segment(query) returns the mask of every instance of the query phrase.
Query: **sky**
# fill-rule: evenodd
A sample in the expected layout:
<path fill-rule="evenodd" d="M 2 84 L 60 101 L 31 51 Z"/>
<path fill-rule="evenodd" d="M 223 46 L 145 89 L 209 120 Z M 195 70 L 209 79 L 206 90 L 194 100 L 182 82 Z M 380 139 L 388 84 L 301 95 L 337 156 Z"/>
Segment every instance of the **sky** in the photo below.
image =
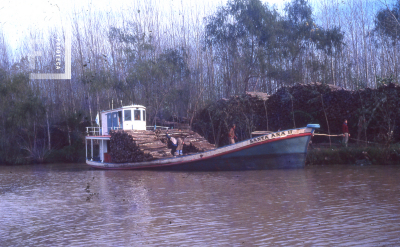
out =
<path fill-rule="evenodd" d="M 115 0 L 113 1 L 105 0 L 30 0 L 0 0 L 0 33 L 3 33 L 10 45 L 15 48 L 20 44 L 20 40 L 29 36 L 30 31 L 35 30 L 48 30 L 48 27 L 58 27 L 66 23 L 67 19 L 75 10 L 79 10 L 90 7 L 107 11 L 118 11 L 125 8 L 130 5 L 135 4 L 135 0 Z M 162 10 L 169 11 L 173 9 L 177 9 L 183 5 L 189 6 L 196 1 L 190 0 L 150 0 L 160 5 Z M 215 10 L 217 6 L 225 5 L 227 0 L 202 0 L 201 4 Z M 286 0 L 262 0 L 262 2 L 267 3 L 271 5 L 275 4 L 278 9 L 282 9 Z"/>
<path fill-rule="evenodd" d="M 225 5 L 228 0 L 112 0 L 18 0 L 0 0 L 0 35 L 4 35 L 8 44 L 11 45 L 11 49 L 14 51 L 18 50 L 20 45 L 24 39 L 32 39 L 29 36 L 32 31 L 47 31 L 50 27 L 58 29 L 66 23 L 70 22 L 72 14 L 76 11 L 80 11 L 86 9 L 98 9 L 107 12 L 120 12 L 126 10 L 128 14 L 133 9 L 143 8 L 149 2 L 155 4 L 161 11 L 167 15 L 172 11 L 176 15 L 180 8 L 191 8 L 202 13 L 209 11 L 215 11 L 217 7 Z M 264 3 L 268 3 L 270 6 L 275 5 L 278 11 L 282 11 L 286 3 L 290 2 L 290 0 L 260 0 Z M 385 3 L 391 4 L 396 0 L 360 0 L 363 1 L 374 1 L 381 5 L 381 7 L 385 7 Z M 324 0 L 327 2 L 336 2 L 345 3 L 349 0 Z M 321 0 L 310 0 L 310 2 L 318 3 Z M 204 9 L 196 9 L 196 7 L 204 7 Z"/>

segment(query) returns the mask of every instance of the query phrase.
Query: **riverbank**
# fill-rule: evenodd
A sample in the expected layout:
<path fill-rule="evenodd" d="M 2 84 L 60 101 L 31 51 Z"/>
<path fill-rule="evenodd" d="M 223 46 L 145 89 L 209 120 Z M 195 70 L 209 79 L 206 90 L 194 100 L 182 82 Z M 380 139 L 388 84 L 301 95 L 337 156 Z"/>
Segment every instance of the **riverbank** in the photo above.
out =
<path fill-rule="evenodd" d="M 331 147 L 326 143 L 321 144 L 314 144 L 310 145 L 307 153 L 306 166 L 331 165 L 335 165 L 339 164 L 344 165 L 400 165 L 400 145 L 393 145 L 389 147 L 374 147 L 372 146 L 368 147 L 350 146 L 346 148 L 336 143 L 332 143 Z M 60 150 L 54 150 L 41 162 L 23 162 L 15 164 L 0 163 L 0 166 L 7 165 L 20 165 L 44 163 L 81 163 L 85 162 L 84 146 L 80 145 L 79 147 L 71 148 L 64 148 Z"/>
<path fill-rule="evenodd" d="M 347 164 L 355 165 L 395 165 L 400 164 L 400 145 L 393 145 L 389 147 L 355 147 L 357 146 L 349 147 L 336 147 L 328 148 L 314 147 L 310 147 L 307 153 L 306 166 L 317 165 L 329 165 L 338 164 L 349 165 Z"/>

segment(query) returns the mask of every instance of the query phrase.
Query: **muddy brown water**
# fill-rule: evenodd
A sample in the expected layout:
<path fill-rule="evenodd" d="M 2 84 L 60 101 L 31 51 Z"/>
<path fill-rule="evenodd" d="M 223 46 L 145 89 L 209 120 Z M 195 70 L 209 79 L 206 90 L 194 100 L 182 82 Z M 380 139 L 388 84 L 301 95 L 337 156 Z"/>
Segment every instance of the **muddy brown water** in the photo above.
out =
<path fill-rule="evenodd" d="M 231 246 L 400 246 L 400 166 L 370 166 L 364 167 L 344 166 L 310 167 L 294 170 L 247 171 L 235 172 L 179 172 L 123 170 L 109 171 L 92 169 L 83 164 L 52 164 L 45 165 L 8 167 L 0 165 L 0 246 Z"/>

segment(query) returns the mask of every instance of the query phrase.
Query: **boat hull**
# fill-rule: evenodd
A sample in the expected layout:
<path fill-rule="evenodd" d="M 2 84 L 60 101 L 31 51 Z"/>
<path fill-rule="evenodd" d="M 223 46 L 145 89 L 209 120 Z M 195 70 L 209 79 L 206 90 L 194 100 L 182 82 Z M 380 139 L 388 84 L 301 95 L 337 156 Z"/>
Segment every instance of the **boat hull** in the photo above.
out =
<path fill-rule="evenodd" d="M 213 171 L 218 171 L 227 170 L 231 171 L 240 170 L 257 170 L 280 169 L 287 169 L 302 168 L 305 166 L 306 156 L 306 149 L 301 152 L 291 152 L 285 145 L 293 141 L 298 142 L 308 143 L 310 136 L 305 136 L 300 138 L 285 140 L 279 140 L 279 141 L 241 150 L 241 151 L 213 158 L 168 166 L 162 166 L 157 169 L 170 170 Z M 277 153 L 270 152 L 270 150 L 277 149 L 277 146 L 283 146 L 281 152 Z"/>
<path fill-rule="evenodd" d="M 277 132 L 255 138 L 206 152 L 181 157 L 169 158 L 145 162 L 133 163 L 106 163 L 91 161 L 87 161 L 88 165 L 98 168 L 107 169 L 149 169 L 172 170 L 210 171 L 233 170 L 255 170 L 304 168 L 308 145 L 314 129 L 312 128 L 299 129 Z"/>

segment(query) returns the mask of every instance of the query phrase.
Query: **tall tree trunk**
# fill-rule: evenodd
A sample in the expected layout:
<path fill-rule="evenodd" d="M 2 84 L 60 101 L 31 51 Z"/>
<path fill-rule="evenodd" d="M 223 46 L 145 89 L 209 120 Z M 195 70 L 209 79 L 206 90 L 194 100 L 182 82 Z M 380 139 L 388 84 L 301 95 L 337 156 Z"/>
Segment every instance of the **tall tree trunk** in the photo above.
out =
<path fill-rule="evenodd" d="M 46 109 L 46 116 L 47 128 L 48 144 L 48 150 L 51 150 L 51 141 L 50 128 L 49 119 L 48 112 Z"/>
<path fill-rule="evenodd" d="M 321 98 L 322 108 L 324 112 L 325 117 L 327 125 L 329 138 L 330 148 L 331 146 L 331 139 L 330 134 L 331 136 L 330 132 L 330 129 L 328 120 L 326 112 L 323 101 L 323 96 L 321 93 Z"/>

